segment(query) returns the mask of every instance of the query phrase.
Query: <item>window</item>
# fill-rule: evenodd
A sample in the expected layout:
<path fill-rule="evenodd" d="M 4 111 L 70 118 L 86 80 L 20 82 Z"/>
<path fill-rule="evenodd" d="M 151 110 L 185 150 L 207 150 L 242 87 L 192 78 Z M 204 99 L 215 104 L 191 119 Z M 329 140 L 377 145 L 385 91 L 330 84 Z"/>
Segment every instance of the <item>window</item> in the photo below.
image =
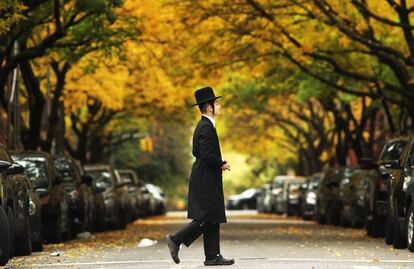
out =
<path fill-rule="evenodd" d="M 25 168 L 25 172 L 27 176 L 32 183 L 35 189 L 36 188 L 48 188 L 49 184 L 49 179 L 46 166 L 46 162 L 44 158 L 30 157 L 15 157 L 14 159 L 16 163 L 20 164 L 21 165 Z"/>

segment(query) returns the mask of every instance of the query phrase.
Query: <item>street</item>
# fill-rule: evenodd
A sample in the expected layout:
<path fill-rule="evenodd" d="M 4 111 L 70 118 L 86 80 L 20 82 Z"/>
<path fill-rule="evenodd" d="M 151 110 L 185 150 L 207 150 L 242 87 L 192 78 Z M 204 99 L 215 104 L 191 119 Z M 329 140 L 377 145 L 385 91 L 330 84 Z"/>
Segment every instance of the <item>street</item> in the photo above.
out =
<path fill-rule="evenodd" d="M 383 239 L 374 239 L 366 236 L 364 230 L 360 230 L 323 225 L 318 225 L 314 222 L 304 221 L 298 218 L 263 214 L 259 214 L 255 211 L 228 211 L 228 224 L 222 225 L 221 232 L 221 251 L 224 256 L 234 258 L 236 262 L 233 267 L 246 268 L 353 268 L 358 269 L 369 268 L 373 269 L 384 268 L 414 268 L 414 262 L 413 255 L 406 250 L 396 250 L 385 244 Z M 164 237 L 168 233 L 172 233 L 187 222 L 185 218 L 185 212 L 170 212 L 165 216 L 159 216 L 136 221 L 128 226 L 126 230 L 97 233 L 87 238 L 74 240 L 60 244 L 45 245 L 44 251 L 23 257 L 17 257 L 10 261 L 6 268 L 125 268 L 196 268 L 203 267 L 203 249 L 201 237 L 189 248 L 183 247 L 180 252 L 181 263 L 177 266 L 171 261 Z M 145 238 L 158 241 L 155 245 L 139 248 L 138 243 Z"/>

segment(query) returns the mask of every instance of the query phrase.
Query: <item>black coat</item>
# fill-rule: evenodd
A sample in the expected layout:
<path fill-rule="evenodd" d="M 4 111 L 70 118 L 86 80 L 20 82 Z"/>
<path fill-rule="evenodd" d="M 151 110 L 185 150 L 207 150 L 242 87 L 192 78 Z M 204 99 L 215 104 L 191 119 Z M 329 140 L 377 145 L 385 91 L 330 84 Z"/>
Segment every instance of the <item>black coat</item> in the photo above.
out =
<path fill-rule="evenodd" d="M 222 172 L 221 167 L 224 163 L 222 159 L 219 142 L 216 130 L 210 120 L 203 116 L 198 123 L 193 136 L 193 148 L 192 152 L 196 160 L 192 167 L 189 184 L 188 205 L 188 218 L 202 222 L 215 223 L 227 223 L 225 212 L 224 199 L 222 181 Z"/>

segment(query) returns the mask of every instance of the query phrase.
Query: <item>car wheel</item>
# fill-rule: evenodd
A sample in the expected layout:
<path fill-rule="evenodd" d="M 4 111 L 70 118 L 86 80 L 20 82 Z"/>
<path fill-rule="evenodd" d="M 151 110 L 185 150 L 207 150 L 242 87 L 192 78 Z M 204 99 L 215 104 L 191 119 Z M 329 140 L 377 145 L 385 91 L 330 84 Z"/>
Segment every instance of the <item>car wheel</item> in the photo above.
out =
<path fill-rule="evenodd" d="M 349 227 L 349 222 L 345 219 L 343 209 L 342 207 L 341 210 L 339 212 L 339 225 L 342 227 Z"/>
<path fill-rule="evenodd" d="M 8 207 L 7 214 L 9 222 L 10 230 L 11 241 L 10 252 L 10 257 L 13 257 L 15 252 L 15 224 L 14 213 L 11 207 Z"/>
<path fill-rule="evenodd" d="M 368 236 L 374 236 L 373 233 L 373 217 L 368 207 L 368 205 L 365 205 L 364 210 L 364 223 L 365 229 L 366 231 Z"/>
<path fill-rule="evenodd" d="M 62 239 L 63 241 L 67 241 L 75 237 L 76 235 L 71 232 L 72 228 L 70 223 L 69 214 L 68 216 L 69 212 L 67 210 L 64 217 L 64 222 L 65 230 L 66 231 L 62 232 Z M 73 230 L 76 231 L 76 230 L 77 229 Z"/>
<path fill-rule="evenodd" d="M 372 223 L 371 221 L 372 236 L 377 237 L 383 237 L 385 233 L 385 227 L 384 223 L 386 222 L 385 218 L 374 213 L 373 216 Z"/>
<path fill-rule="evenodd" d="M 59 207 L 58 213 L 57 211 L 56 216 L 52 217 L 51 221 L 48 223 L 50 227 L 46 227 L 47 231 L 49 231 L 48 235 L 49 235 L 48 241 L 55 243 L 61 243 L 62 241 L 62 234 L 61 230 L 62 226 L 61 219 L 61 211 Z"/>
<path fill-rule="evenodd" d="M 396 249 L 403 249 L 407 247 L 407 243 L 406 238 L 403 234 L 401 228 L 398 218 L 396 218 L 394 219 L 393 236 L 393 247 Z"/>
<path fill-rule="evenodd" d="M 354 228 L 363 228 L 363 222 L 358 214 L 358 209 L 356 203 L 352 206 L 352 214 L 351 227 Z"/>
<path fill-rule="evenodd" d="M 315 220 L 320 224 L 324 224 L 326 223 L 326 219 L 325 216 L 322 215 L 320 211 L 320 204 L 317 204 L 316 208 L 315 209 Z"/>
<path fill-rule="evenodd" d="M 32 251 L 31 228 L 30 230 L 30 226 L 29 217 L 27 214 L 25 221 L 23 232 L 22 234 L 16 237 L 16 254 L 19 255 L 30 255 Z"/>
<path fill-rule="evenodd" d="M 414 209 L 413 204 L 411 204 L 408 211 L 407 218 L 407 245 L 408 249 L 410 252 L 414 252 Z"/>
<path fill-rule="evenodd" d="M 335 225 L 339 225 L 340 223 L 340 207 L 335 203 L 328 207 L 327 214 L 327 222 L 330 224 Z"/>
<path fill-rule="evenodd" d="M 10 228 L 10 224 L 6 213 L 3 207 L 1 205 L 0 207 L 0 228 L 1 226 L 0 233 L 0 247 L 2 251 L 0 254 L 0 266 L 2 266 L 6 265 L 11 255 L 11 241 L 12 241 Z"/>
<path fill-rule="evenodd" d="M 125 210 L 121 209 L 119 209 L 118 212 L 117 216 L 116 227 L 114 228 L 119 229 L 125 229 L 126 227 L 126 222 L 127 224 Z"/>
<path fill-rule="evenodd" d="M 386 220 L 385 235 L 385 240 L 386 244 L 390 245 L 393 244 L 393 227 L 394 225 L 392 215 L 391 217 L 390 212 L 391 211 L 387 210 Z M 388 206 L 387 208 L 389 208 Z"/>
<path fill-rule="evenodd" d="M 105 229 L 105 210 L 104 206 L 99 206 L 96 208 L 95 217 L 95 222 L 94 220 L 95 230 L 98 231 L 104 231 Z"/>
<path fill-rule="evenodd" d="M 44 250 L 43 249 L 42 237 L 41 235 L 38 241 L 36 241 L 32 242 L 32 250 L 36 252 L 40 252 Z"/>

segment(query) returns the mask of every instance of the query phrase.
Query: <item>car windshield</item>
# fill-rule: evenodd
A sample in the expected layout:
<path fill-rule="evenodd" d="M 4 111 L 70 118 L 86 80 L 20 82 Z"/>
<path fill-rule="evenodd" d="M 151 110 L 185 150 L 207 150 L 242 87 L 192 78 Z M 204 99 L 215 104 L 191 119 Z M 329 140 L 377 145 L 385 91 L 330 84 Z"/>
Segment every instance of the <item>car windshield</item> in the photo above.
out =
<path fill-rule="evenodd" d="M 399 160 L 400 158 L 400 156 L 404 148 L 407 143 L 407 141 L 394 141 L 384 145 L 384 146 L 379 157 L 379 160 L 383 161 L 392 160 Z"/>
<path fill-rule="evenodd" d="M 25 172 L 27 176 L 30 180 L 36 189 L 37 188 L 46 188 L 49 186 L 48 175 L 46 165 L 46 159 L 42 157 L 13 157 L 14 161 L 21 165 L 25 168 Z"/>
<path fill-rule="evenodd" d="M 121 172 L 119 173 L 120 175 L 123 180 L 123 182 L 125 182 L 129 184 L 133 183 L 133 177 L 131 173 L 125 172 Z"/>
<path fill-rule="evenodd" d="M 291 182 L 289 185 L 289 189 L 292 190 L 298 190 L 300 188 L 301 182 L 298 182 L 294 181 L 296 182 Z"/>
<path fill-rule="evenodd" d="M 246 198 L 250 198 L 251 197 L 255 194 L 256 190 L 254 189 L 248 189 L 244 191 L 239 195 Z"/>
<path fill-rule="evenodd" d="M 87 171 L 87 174 L 91 176 L 96 186 L 105 188 L 106 189 L 107 189 L 113 186 L 113 180 L 109 171 L 103 169 L 101 170 L 97 170 Z"/>
<path fill-rule="evenodd" d="M 63 179 L 63 181 L 68 182 L 74 182 L 76 179 L 75 170 L 74 172 L 74 167 L 70 165 L 70 164 L 68 161 L 64 160 L 56 159 L 58 160 L 54 160 L 54 162 L 56 169 L 59 174 Z"/>

